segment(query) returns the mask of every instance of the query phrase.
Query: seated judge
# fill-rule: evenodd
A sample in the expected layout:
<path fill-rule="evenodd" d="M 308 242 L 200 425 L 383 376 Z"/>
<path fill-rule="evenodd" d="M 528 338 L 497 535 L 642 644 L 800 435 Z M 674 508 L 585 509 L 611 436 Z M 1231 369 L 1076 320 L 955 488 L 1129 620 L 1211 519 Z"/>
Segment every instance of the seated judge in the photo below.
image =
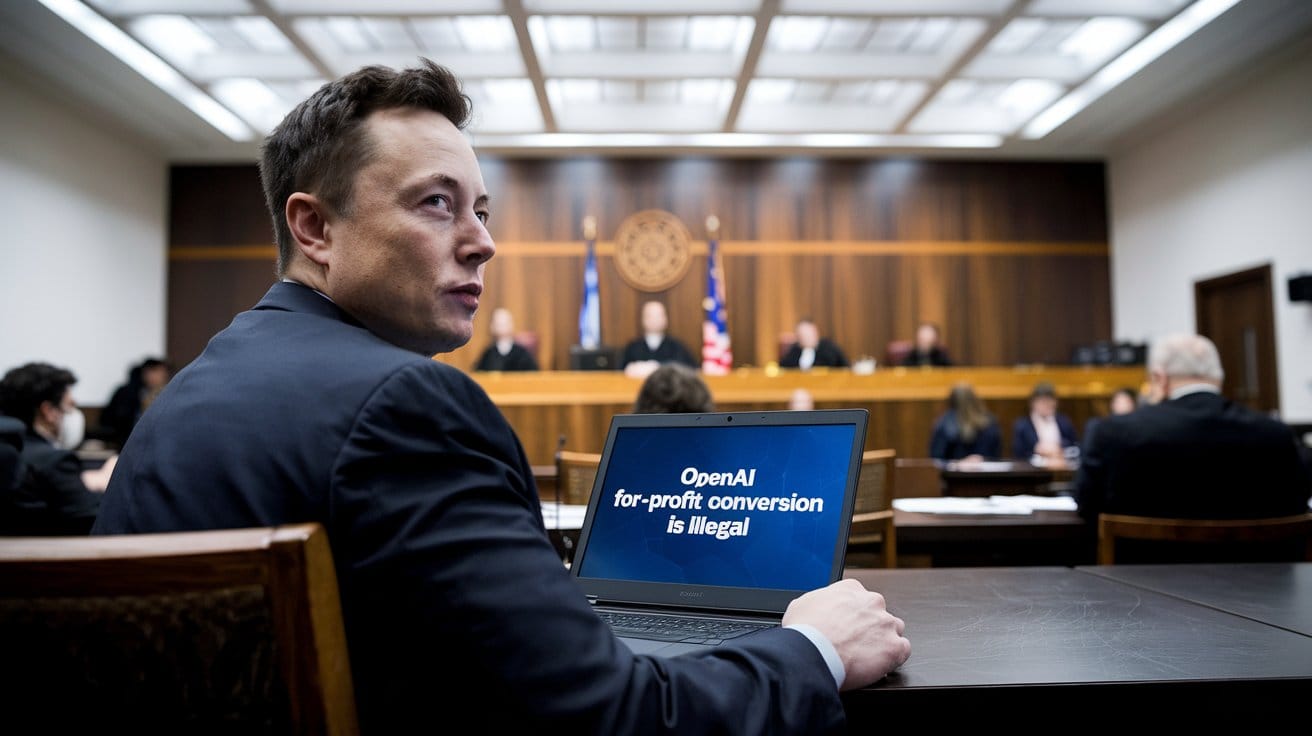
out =
<path fill-rule="evenodd" d="M 932 458 L 942 460 L 961 460 L 972 462 L 998 458 L 1001 454 L 1001 433 L 997 421 L 987 410 L 970 385 L 963 383 L 953 387 L 948 398 L 948 409 L 936 422 L 931 436 L 929 453 Z"/>
<path fill-rule="evenodd" d="M 1055 388 L 1051 383 L 1045 381 L 1036 384 L 1029 397 L 1029 414 L 1017 419 L 1013 427 L 1013 455 L 1018 459 L 1029 460 L 1036 457 L 1045 462 L 1063 463 L 1067 455 L 1067 448 L 1077 447 L 1077 438 L 1073 423 L 1067 416 L 1058 412 L 1058 400 Z"/>
<path fill-rule="evenodd" d="M 486 225 L 493 211 L 477 158 L 462 128 L 471 119 L 470 103 L 451 72 L 425 59 L 420 68 L 398 71 L 373 65 L 326 84 L 290 112 L 264 142 L 260 172 L 279 250 L 278 279 L 254 308 L 240 314 L 171 382 L 133 431 L 93 532 L 115 534 L 323 523 L 328 532 L 338 576 L 362 733 L 409 734 L 428 724 L 475 722 L 486 733 L 798 733 L 843 731 L 845 717 L 838 691 L 870 685 L 907 659 L 911 647 L 881 597 L 849 579 L 795 599 L 778 627 L 731 640 L 702 653 L 666 658 L 634 654 L 601 619 L 564 568 L 545 531 L 532 468 L 510 425 L 484 391 L 464 372 L 430 358 L 468 343 L 494 244 Z"/>
<path fill-rule="evenodd" d="M 1154 395 L 1164 397 L 1159 403 L 1142 407 L 1126 415 L 1108 417 L 1098 422 L 1086 439 L 1076 483 L 1076 496 L 1081 514 L 1092 521 L 1101 513 L 1183 518 L 1243 519 L 1292 515 L 1306 512 L 1310 489 L 1309 475 L 1299 456 L 1297 440 L 1287 425 L 1222 397 L 1223 370 L 1213 342 L 1199 335 L 1183 334 L 1160 338 L 1150 349 L 1148 368 Z"/>
<path fill-rule="evenodd" d="M 946 350 L 942 345 L 939 328 L 931 323 L 922 323 L 917 329 L 914 348 L 907 355 L 902 364 L 909 367 L 920 366 L 932 366 L 945 367 L 953 365 Z"/>
<path fill-rule="evenodd" d="M 809 319 L 803 319 L 795 327 L 796 341 L 779 362 L 780 367 L 789 368 L 797 368 L 805 371 L 817 366 L 828 367 L 847 367 L 849 363 L 841 350 L 833 341 L 821 337 L 815 323 Z"/>
<path fill-rule="evenodd" d="M 713 412 L 714 406 L 710 391 L 698 372 L 681 364 L 669 363 L 659 367 L 646 378 L 635 402 L 634 413 L 645 414 Z"/>
<path fill-rule="evenodd" d="M 538 365 L 532 354 L 525 348 L 514 341 L 515 326 L 511 312 L 505 308 L 498 308 L 492 312 L 490 329 L 494 342 L 483 353 L 475 367 L 476 371 L 538 371 Z"/>
<path fill-rule="evenodd" d="M 100 508 L 103 490 L 114 467 L 113 457 L 102 469 L 84 473 L 81 461 L 71 449 L 81 442 L 81 425 L 73 415 L 81 417 L 70 392 L 77 379 L 70 371 L 43 363 L 31 363 L 9 371 L 0 382 L 0 412 L 21 421 L 25 427 L 16 484 L 0 497 L 0 534 L 11 536 L 50 536 L 85 535 L 90 530 Z"/>
<path fill-rule="evenodd" d="M 629 376 L 646 377 L 663 363 L 675 363 L 694 368 L 698 366 L 688 348 L 675 338 L 666 334 L 668 327 L 668 317 L 665 306 L 660 302 L 652 300 L 644 303 L 641 312 L 643 336 L 633 340 L 624 348 L 621 358 L 621 367 Z"/>

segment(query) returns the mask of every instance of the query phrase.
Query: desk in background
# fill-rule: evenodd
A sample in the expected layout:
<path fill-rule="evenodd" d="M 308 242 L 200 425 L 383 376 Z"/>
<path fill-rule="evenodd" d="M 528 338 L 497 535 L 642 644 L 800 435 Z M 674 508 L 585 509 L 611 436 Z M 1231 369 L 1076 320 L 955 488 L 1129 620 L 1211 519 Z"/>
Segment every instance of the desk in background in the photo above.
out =
<path fill-rule="evenodd" d="M 893 723 L 914 723 L 922 727 L 946 720 L 1035 730 L 1017 719 L 1071 717 L 1087 728 L 1091 722 L 1132 726 L 1141 715 L 1127 709 L 1144 707 L 1174 726 L 1218 715 L 1245 716 L 1255 725 L 1298 702 L 1289 698 L 1312 693 L 1312 637 L 1114 579 L 1122 568 L 1098 568 L 1113 573 L 1106 577 L 1066 568 L 999 568 L 966 570 L 849 570 L 847 574 L 886 596 L 890 610 L 905 620 L 913 657 L 896 673 L 871 688 L 844 695 L 852 733 L 884 731 Z M 1242 580 L 1250 574 L 1245 566 L 1217 566 L 1217 575 Z"/>
<path fill-rule="evenodd" d="M 866 449 L 894 448 L 902 457 L 920 457 L 926 454 L 934 420 L 942 413 L 950 388 L 960 381 L 970 382 L 1003 427 L 1004 443 L 1009 441 L 1011 423 L 1027 411 L 1027 398 L 1036 381 L 1053 381 L 1062 400 L 1062 409 L 1080 428 L 1089 417 L 1101 414 L 1108 394 L 1123 385 L 1137 386 L 1144 378 L 1142 367 L 1034 367 L 1012 368 L 972 368 L 922 369 L 886 368 L 864 376 L 845 370 L 818 369 L 808 372 L 789 370 L 739 369 L 726 376 L 704 376 L 718 409 L 740 411 L 785 409 L 791 393 L 801 387 L 811 392 L 818 408 L 866 408 L 871 413 Z M 560 436 L 565 435 L 567 449 L 600 453 L 613 414 L 629 412 L 642 382 L 615 372 L 576 372 L 555 371 L 534 373 L 472 373 L 505 415 L 523 442 L 531 464 L 551 464 Z"/>

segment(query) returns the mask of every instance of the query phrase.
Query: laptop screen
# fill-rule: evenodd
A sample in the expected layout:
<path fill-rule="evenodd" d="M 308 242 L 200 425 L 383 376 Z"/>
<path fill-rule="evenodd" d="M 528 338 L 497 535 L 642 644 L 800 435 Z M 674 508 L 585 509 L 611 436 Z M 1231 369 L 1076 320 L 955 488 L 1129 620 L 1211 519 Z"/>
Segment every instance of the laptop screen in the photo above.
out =
<path fill-rule="evenodd" d="M 745 417 L 737 424 L 722 422 L 709 426 L 626 426 L 618 416 L 593 495 L 587 538 L 575 563 L 580 578 L 688 585 L 802 591 L 826 586 L 832 578 L 839 535 L 846 532 L 846 493 L 853 461 L 857 423 L 794 423 L 754 425 Z"/>

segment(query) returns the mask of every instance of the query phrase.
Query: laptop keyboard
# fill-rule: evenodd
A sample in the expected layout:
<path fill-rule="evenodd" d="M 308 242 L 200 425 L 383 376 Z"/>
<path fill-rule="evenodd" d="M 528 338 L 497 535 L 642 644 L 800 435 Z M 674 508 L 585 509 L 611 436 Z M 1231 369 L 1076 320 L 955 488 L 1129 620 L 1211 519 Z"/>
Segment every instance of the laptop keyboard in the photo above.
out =
<path fill-rule="evenodd" d="M 726 640 L 736 638 L 762 629 L 773 628 L 773 624 L 714 619 L 700 619 L 644 614 L 625 613 L 610 611 L 598 611 L 599 616 L 608 623 L 617 635 L 648 640 L 718 645 Z"/>

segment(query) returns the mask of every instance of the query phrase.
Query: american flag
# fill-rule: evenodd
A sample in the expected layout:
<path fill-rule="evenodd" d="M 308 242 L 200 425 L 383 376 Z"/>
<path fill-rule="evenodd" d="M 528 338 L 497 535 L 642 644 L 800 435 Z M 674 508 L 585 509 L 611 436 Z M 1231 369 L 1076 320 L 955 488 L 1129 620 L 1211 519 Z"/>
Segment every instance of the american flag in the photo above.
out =
<path fill-rule="evenodd" d="M 707 286 L 707 295 L 703 303 L 705 318 L 703 326 L 703 355 L 702 372 L 711 375 L 727 375 L 732 367 L 732 355 L 726 317 L 725 302 L 724 274 L 714 227 L 711 227 L 712 235 L 708 242 L 709 248 Z"/>
<path fill-rule="evenodd" d="M 587 240 L 587 250 L 584 279 L 584 294 L 579 316 L 580 344 L 584 349 L 596 349 L 600 343 L 600 326 L 599 283 L 595 253 L 595 224 L 585 221 L 585 236 Z"/>

